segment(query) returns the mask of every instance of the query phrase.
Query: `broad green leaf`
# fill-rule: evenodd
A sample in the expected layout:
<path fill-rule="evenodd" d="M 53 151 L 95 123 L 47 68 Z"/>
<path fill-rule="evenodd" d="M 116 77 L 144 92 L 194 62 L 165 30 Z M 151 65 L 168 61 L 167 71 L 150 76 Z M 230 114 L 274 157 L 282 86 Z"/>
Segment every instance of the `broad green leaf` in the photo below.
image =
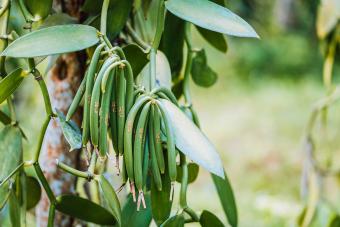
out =
<path fill-rule="evenodd" d="M 122 211 L 122 226 L 133 227 L 148 227 L 150 224 L 152 219 L 150 199 L 150 193 L 146 193 L 144 194 L 146 205 L 146 209 L 142 209 L 139 211 L 137 211 L 136 203 L 134 202 L 133 201 L 131 194 L 129 194 L 125 204 Z"/>
<path fill-rule="evenodd" d="M 219 219 L 219 218 L 212 213 L 206 210 L 204 210 L 201 215 L 199 221 L 202 227 L 224 227 L 224 225 Z"/>
<path fill-rule="evenodd" d="M 13 71 L 0 81 L 0 104 L 8 98 L 19 86 L 27 74 L 24 73 L 22 69 L 19 68 Z"/>
<path fill-rule="evenodd" d="M 24 0 L 24 3 L 29 11 L 31 13 L 35 20 L 39 20 L 44 18 L 47 17 L 51 10 L 53 0 Z"/>
<path fill-rule="evenodd" d="M 58 25 L 62 25 L 73 24 L 77 23 L 77 22 L 76 18 L 72 17 L 67 14 L 63 13 L 56 13 L 47 17 L 39 28 L 40 29 L 49 27 Z"/>
<path fill-rule="evenodd" d="M 97 30 L 93 27 L 85 25 L 75 24 L 73 25 L 59 25 L 41 29 L 27 34 L 19 38 L 13 42 L 3 51 L 2 55 L 13 57 L 35 57 L 42 56 L 65 53 L 77 51 L 87 48 L 96 44 L 99 40 Z"/>
<path fill-rule="evenodd" d="M 199 171 L 199 167 L 197 164 L 193 163 L 190 163 L 186 166 L 188 166 L 188 183 L 193 183 L 197 178 Z M 179 166 L 177 166 L 177 176 L 176 181 L 180 183 L 182 182 L 182 168 Z"/>
<path fill-rule="evenodd" d="M 204 87 L 209 87 L 216 83 L 217 79 L 217 74 L 207 65 L 207 61 L 206 56 L 204 49 L 203 49 L 198 52 L 197 52 L 192 61 L 192 63 L 191 74 L 194 82 L 198 85 Z"/>
<path fill-rule="evenodd" d="M 77 196 L 71 195 L 64 195 L 57 197 L 56 209 L 63 213 L 79 219 L 101 225 L 112 225 L 116 224 L 116 220 L 114 216 L 106 209 L 99 205 L 91 201 Z"/>
<path fill-rule="evenodd" d="M 8 202 L 5 207 L 1 210 L 0 215 L 0 226 L 11 227 L 11 224 L 9 211 L 9 207 Z"/>
<path fill-rule="evenodd" d="M 7 200 L 8 200 L 11 193 L 10 187 L 9 186 L 9 182 L 6 182 L 5 184 L 0 187 L 0 211 L 2 211 L 2 210 L 6 204 Z"/>
<path fill-rule="evenodd" d="M 180 215 L 176 215 L 170 218 L 164 222 L 161 226 L 162 227 L 184 227 L 185 219 L 183 215 L 184 214 L 178 214 Z"/>
<path fill-rule="evenodd" d="M 141 48 L 134 44 L 130 44 L 124 47 L 123 46 L 123 50 L 126 58 L 129 62 L 131 66 L 133 71 L 134 77 L 137 77 L 138 75 L 148 62 L 147 54 L 143 52 L 143 51 Z"/>
<path fill-rule="evenodd" d="M 316 24 L 317 34 L 320 39 L 324 39 L 336 26 L 339 20 L 340 16 L 340 1 L 338 0 L 321 0 L 320 3 L 318 10 L 317 19 Z"/>
<path fill-rule="evenodd" d="M 182 67 L 183 61 L 183 57 L 184 35 L 184 26 L 185 22 L 179 18 L 170 13 L 167 13 L 165 19 L 165 25 L 162 39 L 160 45 L 160 49 L 166 56 L 169 62 L 173 78 L 177 78 L 179 75 Z"/>
<path fill-rule="evenodd" d="M 111 212 L 117 221 L 120 227 L 121 223 L 121 210 L 119 201 L 117 196 L 114 190 L 111 185 L 103 175 L 102 175 L 98 178 L 98 182 L 100 186 L 103 197 L 105 200 L 105 201 Z"/>
<path fill-rule="evenodd" d="M 162 181 L 162 191 L 158 191 L 157 186 L 155 185 L 153 177 L 151 177 L 151 202 L 152 214 L 153 218 L 158 226 L 162 224 L 163 222 L 169 218 L 171 212 L 172 200 L 170 200 L 171 190 L 171 182 L 167 171 L 165 171 L 165 173 L 161 175 Z"/>
<path fill-rule="evenodd" d="M 253 37 L 258 38 L 258 36 L 252 27 L 248 23 L 238 16 L 229 10 L 210 1 L 204 0 L 169 0 L 165 2 L 166 8 L 172 13 L 181 18 L 194 24 L 207 29 L 217 32 L 225 34 L 234 36 L 247 37 Z"/>
<path fill-rule="evenodd" d="M 9 208 L 9 212 L 11 223 L 13 227 L 18 227 L 22 226 L 19 224 L 21 223 L 20 218 L 20 206 L 19 201 L 14 191 L 12 190 L 10 194 L 9 201 L 8 200 Z"/>
<path fill-rule="evenodd" d="M 161 51 L 157 51 L 156 58 L 156 84 L 161 87 L 165 87 L 169 89 L 170 91 L 171 87 L 171 82 L 172 78 L 171 75 L 171 71 L 169 63 L 167 58 Z"/>
<path fill-rule="evenodd" d="M 197 28 L 199 32 L 205 40 L 218 50 L 225 53 L 226 51 L 227 53 L 227 43 L 223 35 L 217 32 L 211 31 L 197 26 Z"/>
<path fill-rule="evenodd" d="M 36 206 L 39 201 L 41 197 L 41 188 L 39 182 L 33 177 L 28 177 L 26 178 L 27 198 L 27 202 L 26 209 L 28 210 Z"/>
<path fill-rule="evenodd" d="M 57 114 L 60 121 L 60 124 L 64 135 L 66 139 L 70 145 L 70 151 L 76 150 L 81 148 L 82 146 L 82 138 L 80 130 L 76 124 L 71 120 L 67 122 L 63 113 L 57 110 Z"/>
<path fill-rule="evenodd" d="M 189 157 L 192 160 L 210 172 L 224 178 L 224 172 L 222 162 L 219 155 L 214 146 L 204 134 L 200 130 L 180 109 L 170 102 L 162 98 L 161 102 L 167 112 L 169 113 L 171 124 L 173 128 L 175 136 L 176 146 L 179 150 Z"/>
<path fill-rule="evenodd" d="M 18 128 L 11 125 L 8 125 L 1 129 L 0 134 L 0 145 L 1 143 L 0 150 L 0 180 L 2 180 L 6 178 L 19 164 L 22 158 L 22 139 L 20 130 Z"/>
<path fill-rule="evenodd" d="M 236 227 L 238 224 L 238 218 L 237 209 L 233 192 L 227 176 L 225 172 L 223 180 L 221 177 L 211 174 L 214 183 L 220 200 L 225 213 L 227 217 L 229 223 L 232 227 Z"/>

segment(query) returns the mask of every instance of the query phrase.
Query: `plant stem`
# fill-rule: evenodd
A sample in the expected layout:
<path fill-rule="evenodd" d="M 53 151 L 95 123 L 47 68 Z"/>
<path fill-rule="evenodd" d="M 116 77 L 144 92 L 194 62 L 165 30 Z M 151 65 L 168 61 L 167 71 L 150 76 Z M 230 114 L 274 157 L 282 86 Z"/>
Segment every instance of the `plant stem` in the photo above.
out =
<path fill-rule="evenodd" d="M 198 222 L 199 221 L 199 217 L 198 216 L 195 212 L 195 211 L 188 207 L 184 208 L 184 211 L 192 218 L 194 222 Z"/>
<path fill-rule="evenodd" d="M 96 152 L 93 151 L 92 153 L 90 165 L 88 169 L 88 172 L 92 174 L 94 174 L 96 164 L 97 160 L 97 156 Z"/>
<path fill-rule="evenodd" d="M 189 106 L 193 105 L 192 104 L 192 102 L 189 85 L 190 79 L 190 73 L 191 71 L 193 54 L 191 36 L 190 25 L 192 25 L 188 22 L 186 22 L 185 27 L 185 40 L 187 47 L 187 54 L 185 70 L 184 75 L 183 88 L 183 92 L 186 104 Z"/>
<path fill-rule="evenodd" d="M 180 189 L 180 206 L 183 208 L 187 207 L 187 198 L 186 198 L 188 183 L 188 169 L 185 155 L 181 153 L 180 154 L 180 166 L 182 170 L 181 188 Z"/>
<path fill-rule="evenodd" d="M 56 204 L 52 203 L 50 205 L 49 211 L 48 222 L 47 227 L 53 227 L 54 225 L 55 209 L 55 205 Z"/>
<path fill-rule="evenodd" d="M 93 177 L 93 175 L 91 173 L 78 170 L 67 165 L 61 162 L 60 163 L 58 159 L 56 162 L 57 167 L 58 167 L 63 170 L 69 173 L 78 177 L 84 178 L 89 180 L 90 181 Z"/>
<path fill-rule="evenodd" d="M 110 0 L 104 0 L 103 3 L 102 7 L 101 16 L 100 29 L 101 33 L 105 36 L 106 35 L 107 27 L 107 16 Z"/>
<path fill-rule="evenodd" d="M 139 37 L 139 35 L 134 30 L 128 22 L 126 25 L 126 30 L 127 32 L 131 37 L 140 47 L 144 49 L 145 52 L 149 52 L 149 51 L 151 47 Z"/>
<path fill-rule="evenodd" d="M 40 135 L 39 136 L 37 148 L 34 156 L 34 162 L 37 162 L 39 158 L 41 150 L 42 145 L 47 128 L 51 119 L 51 116 L 47 116 L 42 127 L 40 131 Z"/>
<path fill-rule="evenodd" d="M 48 198 L 51 203 L 55 203 L 56 201 L 55 195 L 54 194 L 47 181 L 47 180 L 44 175 L 42 171 L 39 163 L 37 162 L 34 163 L 34 168 L 38 178 L 47 195 Z"/>

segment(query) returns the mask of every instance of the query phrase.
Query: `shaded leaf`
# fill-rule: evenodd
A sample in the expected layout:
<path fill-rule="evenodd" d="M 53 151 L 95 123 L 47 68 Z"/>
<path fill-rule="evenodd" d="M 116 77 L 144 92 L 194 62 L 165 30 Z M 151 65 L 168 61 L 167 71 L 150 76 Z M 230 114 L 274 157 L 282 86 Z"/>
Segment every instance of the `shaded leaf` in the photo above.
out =
<path fill-rule="evenodd" d="M 52 6 L 52 4 L 53 0 L 24 0 L 25 3 L 24 3 L 27 8 L 34 18 L 35 20 L 39 20 L 45 18 L 50 13 Z"/>
<path fill-rule="evenodd" d="M 76 18 L 72 17 L 67 14 L 63 13 L 56 13 L 47 17 L 39 28 L 40 29 L 49 27 L 59 25 L 73 24 L 77 23 L 77 22 Z"/>
<path fill-rule="evenodd" d="M 227 176 L 225 172 L 223 180 L 221 177 L 211 174 L 214 183 L 221 203 L 228 220 L 229 224 L 233 227 L 236 227 L 238 223 L 238 218 L 237 209 L 233 192 Z"/>
<path fill-rule="evenodd" d="M 176 215 L 170 218 L 164 222 L 161 226 L 162 227 L 183 227 L 185 222 L 185 220 L 183 214 L 179 214 L 181 215 Z"/>
<path fill-rule="evenodd" d="M 26 190 L 27 196 L 27 200 L 26 209 L 28 210 L 36 206 L 39 201 L 41 197 L 41 188 L 39 182 L 33 177 L 27 177 L 26 180 L 26 184 L 27 192 Z"/>
<path fill-rule="evenodd" d="M 202 227 L 224 227 L 224 225 L 219 219 L 219 218 L 212 213 L 206 210 L 204 210 L 201 215 L 199 221 Z"/>
<path fill-rule="evenodd" d="M 9 182 L 6 182 L 5 184 L 0 187 L 0 211 L 2 211 L 2 210 L 6 204 L 6 203 L 8 200 L 11 193 L 10 187 L 9 186 Z"/>
<path fill-rule="evenodd" d="M 165 173 L 161 175 L 162 183 L 162 191 L 158 191 L 158 190 L 153 177 L 151 177 L 151 201 L 152 215 L 157 225 L 159 225 L 169 218 L 171 212 L 172 200 L 170 200 L 171 188 L 171 182 L 168 173 L 167 168 L 165 168 Z"/>
<path fill-rule="evenodd" d="M 229 35 L 244 37 L 253 37 L 258 38 L 258 36 L 252 27 L 248 23 L 238 16 L 229 10 L 210 1 L 204 0 L 169 0 L 165 2 L 166 8 L 172 13 L 181 18 L 194 24 L 207 29 L 217 32 Z"/>
<path fill-rule="evenodd" d="M 134 75 L 134 77 L 137 77 L 138 75 L 142 70 L 148 62 L 147 55 L 141 48 L 134 44 L 130 44 L 124 47 L 123 46 L 123 50 L 127 60 L 130 64 L 132 68 Z"/>
<path fill-rule="evenodd" d="M 23 73 L 23 69 L 19 68 L 13 71 L 0 81 L 0 104 L 8 98 L 19 86 L 27 74 Z"/>
<path fill-rule="evenodd" d="M 137 211 L 137 207 L 135 201 L 134 203 L 131 194 L 129 194 L 125 204 L 122 211 L 122 226 L 135 227 L 147 227 L 150 225 L 152 218 L 151 210 L 150 193 L 146 193 L 144 194 L 146 205 L 146 209 L 143 209 L 139 211 Z"/>
<path fill-rule="evenodd" d="M 199 167 L 197 164 L 193 163 L 190 163 L 186 166 L 188 166 L 188 183 L 193 183 L 197 178 L 199 171 Z M 182 182 L 182 168 L 179 166 L 177 166 L 177 176 L 176 181 L 180 183 Z"/>
<path fill-rule="evenodd" d="M 223 35 L 217 32 L 212 31 L 199 27 L 197 27 L 198 30 L 202 37 L 214 47 L 218 50 L 225 53 L 227 50 L 227 43 Z"/>
<path fill-rule="evenodd" d="M 65 116 L 63 113 L 58 110 L 57 109 L 57 114 L 60 121 L 60 125 L 62 129 L 64 135 L 70 146 L 70 151 L 77 150 L 75 149 L 80 149 L 82 146 L 82 138 L 80 130 L 76 124 L 71 120 L 70 121 L 66 121 Z"/>
<path fill-rule="evenodd" d="M 165 99 L 161 99 L 161 102 L 166 111 L 169 113 L 171 124 L 173 128 L 175 136 L 176 146 L 178 149 L 186 155 L 192 160 L 210 172 L 224 178 L 224 172 L 222 162 L 219 155 L 214 146 L 208 139 L 192 121 L 177 107 L 172 103 Z"/>
<path fill-rule="evenodd" d="M 99 40 L 97 32 L 95 28 L 85 25 L 76 24 L 72 25 L 59 25 L 41 29 L 27 34 L 17 39 L 13 42 L 3 51 L 2 55 L 13 57 L 34 57 L 50 55 L 78 51 L 87 48 L 96 44 Z"/>
<path fill-rule="evenodd" d="M 0 122 L 1 122 L 5 125 L 9 124 L 11 123 L 11 119 L 7 114 L 0 110 Z"/>
<path fill-rule="evenodd" d="M 57 197 L 56 209 L 63 213 L 82 220 L 89 222 L 95 223 L 101 225 L 115 225 L 116 221 L 115 217 L 106 209 L 99 205 L 91 201 L 77 196 L 71 195 L 64 195 Z"/>
<path fill-rule="evenodd" d="M 110 209 L 111 213 L 113 214 L 119 225 L 121 225 L 121 210 L 119 201 L 117 196 L 114 190 L 111 185 L 103 175 L 102 175 L 98 178 L 98 182 L 100 186 L 103 197 L 104 198 L 107 205 Z"/>
<path fill-rule="evenodd" d="M 184 36 L 184 21 L 179 18 L 168 12 L 166 13 L 164 30 L 162 38 L 160 45 L 160 50 L 166 55 L 169 62 L 173 78 L 177 78 L 179 76 L 183 63 L 183 58 Z"/>
<path fill-rule="evenodd" d="M 191 74 L 194 82 L 198 85 L 204 87 L 209 87 L 213 85 L 217 80 L 217 74 L 207 65 L 207 61 L 206 56 L 204 49 L 198 51 L 192 61 L 192 63 Z"/>
<path fill-rule="evenodd" d="M 337 216 L 331 219 L 329 227 L 339 227 L 340 225 L 340 217 L 338 214 Z"/>

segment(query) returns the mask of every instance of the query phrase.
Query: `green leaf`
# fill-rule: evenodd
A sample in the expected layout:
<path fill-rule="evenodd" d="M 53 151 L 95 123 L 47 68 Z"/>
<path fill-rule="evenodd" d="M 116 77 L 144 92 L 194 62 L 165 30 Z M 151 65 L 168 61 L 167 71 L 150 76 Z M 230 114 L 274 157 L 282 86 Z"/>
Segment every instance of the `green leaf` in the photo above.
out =
<path fill-rule="evenodd" d="M 1 122 L 5 125 L 9 124 L 11 123 L 11 119 L 7 114 L 0 110 L 0 122 Z"/>
<path fill-rule="evenodd" d="M 82 146 L 82 139 L 81 132 L 77 125 L 71 120 L 70 121 L 66 121 L 65 116 L 63 113 L 58 110 L 57 109 L 57 114 L 60 121 L 60 124 L 64 135 L 66 139 L 70 145 L 70 151 L 76 150 L 81 148 Z"/>
<path fill-rule="evenodd" d="M 216 83 L 217 79 L 217 74 L 207 65 L 207 61 L 206 56 L 204 49 L 198 51 L 192 61 L 192 63 L 191 74 L 194 82 L 198 85 L 204 87 L 209 87 Z"/>
<path fill-rule="evenodd" d="M 117 221 L 120 227 L 121 223 L 121 210 L 119 201 L 117 196 L 114 190 L 111 185 L 103 175 L 100 175 L 99 179 L 98 177 L 98 182 L 100 186 L 103 197 L 105 200 L 105 202 L 109 208 L 111 212 Z"/>
<path fill-rule="evenodd" d="M 330 227 L 339 227 L 340 225 L 340 217 L 338 214 L 336 217 L 332 218 L 331 219 L 329 226 Z"/>
<path fill-rule="evenodd" d="M 164 222 L 161 226 L 162 227 L 184 227 L 185 219 L 183 215 L 184 214 L 178 214 L 180 215 L 176 215 L 170 218 Z"/>
<path fill-rule="evenodd" d="M 19 86 L 27 74 L 23 73 L 23 70 L 19 68 L 15 70 L 14 70 L 3 79 L 0 82 L 0 104 L 8 98 Z"/>
<path fill-rule="evenodd" d="M 166 55 L 169 62 L 173 78 L 177 78 L 180 74 L 181 69 L 183 64 L 183 58 L 184 36 L 184 21 L 170 13 L 166 13 L 165 24 L 162 40 L 160 44 L 160 50 Z"/>
<path fill-rule="evenodd" d="M 29 11 L 35 19 L 36 20 L 42 19 L 46 17 L 47 17 L 51 10 L 53 0 L 24 0 L 26 6 Z"/>
<path fill-rule="evenodd" d="M 39 28 L 40 29 L 49 27 L 58 25 L 62 25 L 73 24 L 77 23 L 77 22 L 76 18 L 72 17 L 67 14 L 63 13 L 56 13 L 47 17 Z"/>
<path fill-rule="evenodd" d="M 202 227 L 224 227 L 224 225 L 219 219 L 219 218 L 212 213 L 206 210 L 204 210 L 201 215 L 199 221 Z"/>
<path fill-rule="evenodd" d="M 79 219 L 101 225 L 115 225 L 116 221 L 115 217 L 106 209 L 99 205 L 91 201 L 77 196 L 71 195 L 64 195 L 57 197 L 56 209 L 63 213 Z"/>
<path fill-rule="evenodd" d="M 165 2 L 166 8 L 172 13 L 181 18 L 194 24 L 207 29 L 217 32 L 225 34 L 234 36 L 247 37 L 253 37 L 257 38 L 259 37 L 251 26 L 241 18 L 229 10 L 210 1 L 204 0 L 169 0 Z"/>
<path fill-rule="evenodd" d="M 19 224 L 21 223 L 20 218 L 20 206 L 19 201 L 14 191 L 12 190 L 10 194 L 9 201 L 8 200 L 9 208 L 10 219 L 13 227 L 18 227 L 22 226 Z"/>
<path fill-rule="evenodd" d="M 39 182 L 33 177 L 27 177 L 26 180 L 26 184 L 27 192 L 26 190 L 27 196 L 27 202 L 26 209 L 28 210 L 36 206 L 39 201 L 41 197 L 41 188 Z"/>
<path fill-rule="evenodd" d="M 157 51 L 156 58 L 156 84 L 161 87 L 165 87 L 169 89 L 170 91 L 172 82 L 171 71 L 170 66 L 167 58 L 161 51 Z"/>
<path fill-rule="evenodd" d="M 225 53 L 226 51 L 227 53 L 227 43 L 223 35 L 219 33 L 212 31 L 199 27 L 197 27 L 198 30 L 202 37 L 214 47 L 218 50 Z"/>
<path fill-rule="evenodd" d="M 152 214 L 153 218 L 158 226 L 162 224 L 163 222 L 169 218 L 171 212 L 172 200 L 170 200 L 171 188 L 171 183 L 167 170 L 166 170 L 164 174 L 161 175 L 162 181 L 162 191 L 158 191 L 157 187 L 154 181 L 153 177 L 151 177 L 151 202 Z"/>
<path fill-rule="evenodd" d="M 324 39 L 336 26 L 340 17 L 340 2 L 337 0 L 323 0 L 319 5 L 316 23 L 316 26 L 317 34 L 320 39 Z"/>
<path fill-rule="evenodd" d="M 208 139 L 200 130 L 180 109 L 170 102 L 164 99 L 161 99 L 161 103 L 169 114 L 171 122 L 175 135 L 176 147 L 187 156 L 196 163 L 200 165 L 208 171 L 217 175 L 224 178 L 224 172 L 222 162 L 219 155 L 214 146 Z"/>
<path fill-rule="evenodd" d="M 6 182 L 5 184 L 0 187 L 0 211 L 2 211 L 2 210 L 6 204 L 8 200 L 11 193 L 10 187 L 9 186 L 9 182 Z"/>
<path fill-rule="evenodd" d="M 15 57 L 35 57 L 42 56 L 65 53 L 77 51 L 87 48 L 96 44 L 99 40 L 97 30 L 93 27 L 85 25 L 76 24 L 72 25 L 59 25 L 41 29 L 27 34 L 17 39 L 13 42 L 3 51 L 2 55 L 6 56 Z"/>
<path fill-rule="evenodd" d="M 144 195 L 147 208 L 139 211 L 137 211 L 136 203 L 134 202 L 133 201 L 131 194 L 129 194 L 125 204 L 122 211 L 122 226 L 135 227 L 148 227 L 150 224 L 152 219 L 150 199 L 150 193 L 145 193 Z"/>
<path fill-rule="evenodd" d="M 188 183 L 192 183 L 197 179 L 199 171 L 199 166 L 197 164 L 193 163 L 190 163 L 186 166 L 188 166 Z M 177 176 L 176 181 L 180 183 L 182 182 L 182 168 L 179 166 L 177 166 Z"/>
<path fill-rule="evenodd" d="M 130 44 L 124 47 L 123 46 L 123 50 L 127 60 L 130 64 L 132 68 L 134 76 L 137 77 L 138 75 L 149 61 L 148 62 L 147 54 L 143 52 L 143 50 L 138 46 L 134 44 Z"/>
<path fill-rule="evenodd" d="M 238 223 L 238 218 L 237 209 L 233 192 L 227 176 L 225 172 L 223 180 L 221 177 L 211 174 L 214 183 L 220 200 L 225 213 L 227 217 L 229 223 L 232 227 L 236 227 Z"/>

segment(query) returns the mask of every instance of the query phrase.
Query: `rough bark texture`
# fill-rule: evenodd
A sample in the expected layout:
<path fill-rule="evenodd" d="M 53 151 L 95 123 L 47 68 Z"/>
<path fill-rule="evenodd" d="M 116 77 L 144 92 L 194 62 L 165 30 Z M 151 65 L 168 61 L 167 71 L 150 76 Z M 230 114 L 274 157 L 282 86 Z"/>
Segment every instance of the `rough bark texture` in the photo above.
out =
<path fill-rule="evenodd" d="M 56 158 L 63 162 L 74 167 L 78 165 L 78 161 L 77 152 L 69 152 L 69 146 L 63 136 L 62 131 L 57 120 L 53 119 L 50 124 L 46 133 L 41 153 L 40 160 L 41 166 L 48 181 L 53 191 L 57 195 L 68 193 L 74 193 L 75 189 L 75 178 L 69 174 L 68 174 L 57 169 L 55 162 Z M 65 113 L 71 103 L 76 90 L 84 74 L 85 68 L 84 54 L 80 53 L 73 53 L 60 56 L 55 65 L 48 74 L 47 80 L 47 84 L 53 108 L 60 110 Z M 54 1 L 54 10 L 64 12 L 76 18 L 80 19 L 80 7 L 83 1 L 81 0 L 61 0 L 57 1 Z M 42 198 L 36 209 L 37 225 L 43 227 L 47 226 L 49 203 L 48 199 L 45 193 L 43 193 Z M 55 222 L 55 226 L 72 226 L 73 220 L 57 212 Z M 77 115 L 75 118 L 79 120 L 81 116 Z"/>

